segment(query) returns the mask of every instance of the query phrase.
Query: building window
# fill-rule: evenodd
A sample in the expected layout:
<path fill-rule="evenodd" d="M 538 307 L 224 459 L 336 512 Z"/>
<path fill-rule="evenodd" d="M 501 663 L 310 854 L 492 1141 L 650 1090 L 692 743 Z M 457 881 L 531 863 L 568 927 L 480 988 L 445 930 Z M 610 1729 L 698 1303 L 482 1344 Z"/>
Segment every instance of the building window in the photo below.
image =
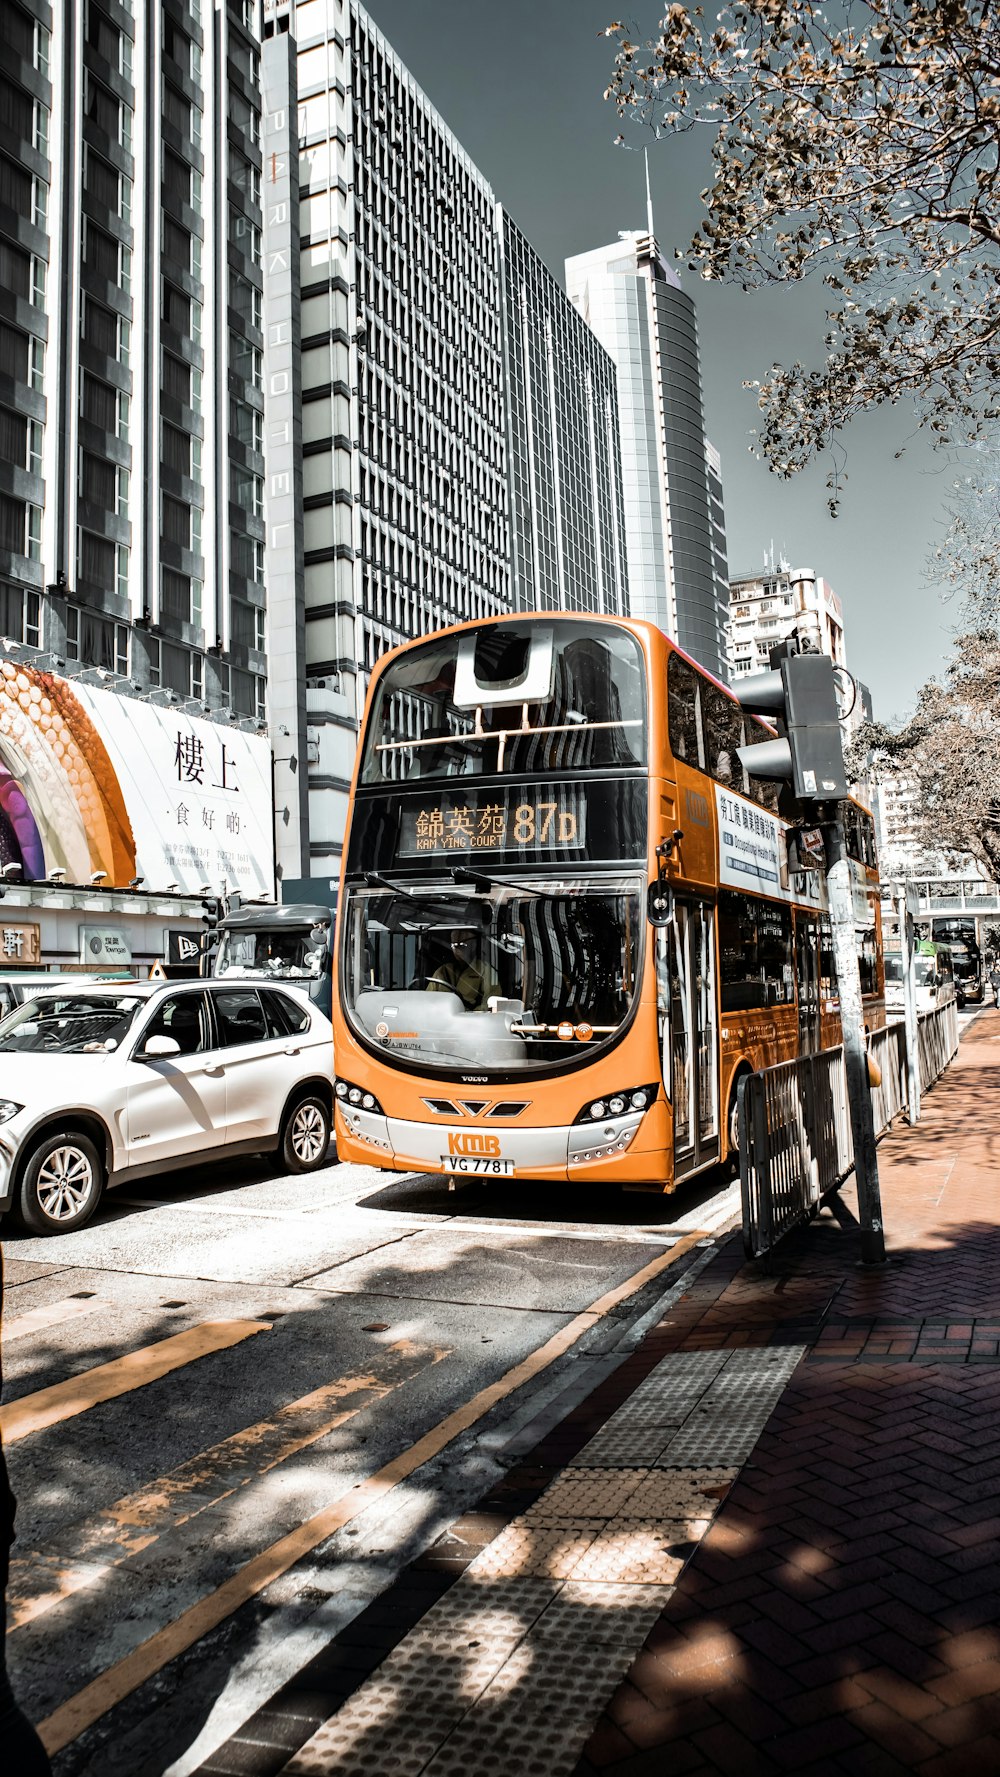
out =
<path fill-rule="evenodd" d="M 161 614 L 186 624 L 191 623 L 191 592 L 190 579 L 186 576 L 164 567 L 161 571 Z"/>
<path fill-rule="evenodd" d="M 128 595 L 129 567 L 129 550 L 127 546 L 120 544 L 116 546 L 116 590 L 120 598 L 127 599 Z M 120 476 L 125 473 L 127 485 L 127 471 L 119 471 Z M 127 634 L 125 626 L 116 626 Z M 127 666 L 116 670 L 127 671 Z"/>
<path fill-rule="evenodd" d="M 47 269 L 45 260 L 34 254 L 31 259 L 31 289 L 30 300 L 32 305 L 44 309 L 46 291 Z"/>
<path fill-rule="evenodd" d="M 45 345 L 43 341 L 32 337 L 30 352 L 29 385 L 34 392 L 42 392 L 44 385 L 45 357 Z"/>
<path fill-rule="evenodd" d="M 38 563 L 41 559 L 41 547 L 42 513 L 41 508 L 29 503 L 26 508 L 26 554 L 30 560 Z"/>
<path fill-rule="evenodd" d="M 127 625 L 84 608 L 68 605 L 66 609 L 66 650 L 67 658 L 86 666 L 100 667 L 127 677 L 129 664 L 129 630 Z"/>
<path fill-rule="evenodd" d="M 26 428 L 26 459 L 25 466 L 29 473 L 40 477 L 42 471 L 42 457 L 43 429 L 41 424 L 36 421 L 29 421 Z"/>

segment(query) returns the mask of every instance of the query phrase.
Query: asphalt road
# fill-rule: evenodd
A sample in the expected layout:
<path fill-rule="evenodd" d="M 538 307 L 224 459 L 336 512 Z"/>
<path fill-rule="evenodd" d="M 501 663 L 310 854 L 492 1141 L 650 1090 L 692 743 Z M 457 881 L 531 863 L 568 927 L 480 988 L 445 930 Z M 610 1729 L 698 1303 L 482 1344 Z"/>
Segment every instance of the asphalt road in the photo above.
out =
<path fill-rule="evenodd" d="M 675 1198 L 476 1183 L 450 1194 L 439 1181 L 334 1164 L 304 1180 L 275 1173 L 273 1164 L 246 1162 L 197 1170 L 109 1196 L 91 1227 L 53 1240 L 5 1237 L 4 1440 L 20 1504 L 8 1651 L 18 1695 L 54 1750 L 57 1777 L 185 1777 L 487 1487 L 515 1457 L 621 1361 L 677 1283 L 710 1257 L 716 1234 L 736 1221 L 739 1191 L 714 1175 Z"/>

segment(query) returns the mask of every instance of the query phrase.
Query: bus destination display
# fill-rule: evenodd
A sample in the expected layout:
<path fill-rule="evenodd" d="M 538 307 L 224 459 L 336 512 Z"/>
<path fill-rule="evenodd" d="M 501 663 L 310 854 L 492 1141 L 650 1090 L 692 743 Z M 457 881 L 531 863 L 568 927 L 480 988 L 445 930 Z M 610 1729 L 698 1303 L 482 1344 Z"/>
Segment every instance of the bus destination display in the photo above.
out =
<path fill-rule="evenodd" d="M 480 799 L 457 795 L 437 796 L 402 810 L 397 854 L 400 859 L 455 853 L 480 856 L 490 852 L 510 853 L 525 852 L 536 856 L 547 851 L 582 850 L 586 844 L 586 803 L 582 797 L 562 787 L 558 793 L 529 793 L 523 786 L 515 793 L 498 797 L 495 793 Z"/>

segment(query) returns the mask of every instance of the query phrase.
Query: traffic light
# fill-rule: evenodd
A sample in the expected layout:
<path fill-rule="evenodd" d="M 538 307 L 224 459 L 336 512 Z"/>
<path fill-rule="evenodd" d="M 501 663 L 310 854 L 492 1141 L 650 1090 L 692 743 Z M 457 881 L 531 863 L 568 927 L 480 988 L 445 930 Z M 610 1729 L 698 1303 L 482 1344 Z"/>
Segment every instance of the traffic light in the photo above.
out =
<path fill-rule="evenodd" d="M 772 670 L 736 681 L 732 691 L 743 708 L 770 717 L 778 731 L 778 738 L 737 748 L 740 762 L 751 775 L 788 782 L 798 802 L 813 803 L 844 799 L 849 793 L 843 754 L 843 743 L 832 660 L 822 653 L 801 651 L 794 638 L 773 648 L 770 657 Z"/>
<path fill-rule="evenodd" d="M 220 919 L 220 904 L 216 899 L 202 901 L 203 912 L 201 918 L 202 925 L 205 929 L 201 935 L 201 949 L 203 954 L 209 952 L 214 946 L 218 940 L 218 930 Z"/>

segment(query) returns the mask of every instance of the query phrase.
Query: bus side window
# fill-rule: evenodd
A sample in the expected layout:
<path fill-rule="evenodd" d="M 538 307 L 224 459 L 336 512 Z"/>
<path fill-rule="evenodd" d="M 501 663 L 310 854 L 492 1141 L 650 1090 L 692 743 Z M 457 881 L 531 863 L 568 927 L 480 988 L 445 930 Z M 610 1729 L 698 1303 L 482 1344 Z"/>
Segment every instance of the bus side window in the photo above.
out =
<path fill-rule="evenodd" d="M 671 653 L 668 664 L 668 722 L 670 746 L 676 757 L 700 769 L 705 770 L 705 752 L 701 721 L 700 676 L 679 654 Z"/>

